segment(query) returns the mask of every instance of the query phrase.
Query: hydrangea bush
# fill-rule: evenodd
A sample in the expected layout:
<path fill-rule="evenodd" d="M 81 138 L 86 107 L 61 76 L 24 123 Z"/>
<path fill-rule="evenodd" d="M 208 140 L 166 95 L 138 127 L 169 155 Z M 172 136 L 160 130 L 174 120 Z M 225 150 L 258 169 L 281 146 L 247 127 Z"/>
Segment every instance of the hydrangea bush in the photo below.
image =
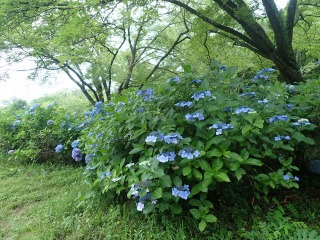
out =
<path fill-rule="evenodd" d="M 73 162 L 71 156 L 70 152 L 72 148 L 68 146 L 71 141 L 79 137 L 82 128 L 78 126 L 83 120 L 78 116 L 65 114 L 65 110 L 57 106 L 53 103 L 46 106 L 42 106 L 36 103 L 31 106 L 26 110 L 13 113 L 8 113 L 1 118 L 6 120 L 1 127 L 3 134 L 2 142 L 11 158 L 24 163 L 48 161 L 60 159 L 66 162 Z"/>
<path fill-rule="evenodd" d="M 175 214 L 179 214 L 186 208 L 199 222 L 199 229 L 204 230 L 207 224 L 216 221 L 213 205 L 209 199 L 213 197 L 216 189 L 223 184 L 232 184 L 239 181 L 244 184 L 252 184 L 259 192 L 267 194 L 269 190 L 280 186 L 288 188 L 297 187 L 299 179 L 296 172 L 298 168 L 293 164 L 297 161 L 295 152 L 300 144 L 314 144 L 314 140 L 306 135 L 310 131 L 315 129 L 315 124 L 307 119 L 305 112 L 296 110 L 301 107 L 293 94 L 294 88 L 275 81 L 272 75 L 273 69 L 262 69 L 256 77 L 248 81 L 235 77 L 236 68 L 218 67 L 209 74 L 196 78 L 189 74 L 170 79 L 164 84 L 160 84 L 156 87 L 130 92 L 119 98 L 117 103 L 110 103 L 101 105 L 102 110 L 83 131 L 80 139 L 82 143 L 81 149 L 86 155 L 85 159 L 87 166 L 84 175 L 91 190 L 81 196 L 83 201 L 94 196 L 121 196 L 125 195 L 135 203 L 137 211 L 148 213 L 155 210 L 161 212 L 170 211 Z"/>

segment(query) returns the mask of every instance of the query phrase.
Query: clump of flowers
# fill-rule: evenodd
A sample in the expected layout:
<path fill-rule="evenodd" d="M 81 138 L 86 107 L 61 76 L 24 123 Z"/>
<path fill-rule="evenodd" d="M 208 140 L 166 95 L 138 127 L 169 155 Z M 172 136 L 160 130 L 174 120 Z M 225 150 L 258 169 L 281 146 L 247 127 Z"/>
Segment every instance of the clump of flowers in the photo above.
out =
<path fill-rule="evenodd" d="M 174 160 L 176 156 L 175 152 L 163 152 L 157 155 L 157 160 L 160 162 L 164 163 L 170 161 L 174 161 Z"/>
<path fill-rule="evenodd" d="M 52 125 L 54 121 L 52 120 L 48 120 L 47 123 L 47 125 Z"/>
<path fill-rule="evenodd" d="M 191 98 L 192 98 L 197 101 L 206 97 L 210 97 L 211 96 L 211 92 L 208 90 L 204 91 L 201 91 L 194 94 Z"/>
<path fill-rule="evenodd" d="M 153 91 L 150 87 L 150 89 L 143 90 L 139 90 L 137 94 L 137 96 L 141 96 L 145 102 L 146 101 L 156 98 L 155 97 L 153 94 Z"/>
<path fill-rule="evenodd" d="M 191 113 L 189 113 L 185 116 L 186 120 L 191 122 L 195 122 L 197 120 L 199 121 L 204 120 L 204 117 L 202 113 L 196 112 L 194 113 L 189 114 Z"/>
<path fill-rule="evenodd" d="M 254 112 L 254 109 L 248 107 L 242 106 L 238 108 L 237 108 L 235 112 L 237 114 L 243 113 Z"/>
<path fill-rule="evenodd" d="M 194 158 L 197 158 L 200 154 L 201 153 L 197 150 L 195 150 L 191 148 L 185 148 L 181 150 L 180 150 L 178 154 L 179 155 L 183 158 L 186 158 L 190 160 Z"/>
<path fill-rule="evenodd" d="M 230 124 L 223 123 L 217 123 L 219 124 L 214 124 L 208 128 L 211 129 L 216 129 L 216 135 L 221 135 L 223 130 L 230 129 L 231 129 L 234 127 Z"/>
<path fill-rule="evenodd" d="M 278 121 L 283 121 L 288 122 L 289 120 L 288 116 L 286 115 L 282 115 L 280 116 L 276 115 L 268 120 L 270 121 L 268 122 L 272 123 Z"/>
<path fill-rule="evenodd" d="M 184 107 L 190 107 L 192 104 L 192 102 L 190 101 L 186 102 L 180 102 L 175 104 L 175 106 Z"/>
<path fill-rule="evenodd" d="M 176 197 L 179 197 L 185 200 L 187 199 L 190 194 L 189 185 L 185 185 L 181 186 L 176 186 L 172 188 L 172 195 Z"/>
<path fill-rule="evenodd" d="M 284 139 L 285 140 L 291 140 L 291 137 L 289 136 L 281 136 L 279 135 L 275 137 L 274 140 L 276 141 L 280 141 Z"/>
<path fill-rule="evenodd" d="M 155 143 L 158 139 L 161 141 L 164 139 L 164 135 L 162 133 L 155 131 L 151 133 L 149 134 L 151 135 L 147 136 L 147 139 L 146 137 L 145 142 L 149 143 L 151 142 Z"/>
<path fill-rule="evenodd" d="M 63 145 L 62 144 L 58 144 L 55 149 L 56 152 L 59 153 L 63 150 Z"/>
<path fill-rule="evenodd" d="M 77 160 L 77 162 L 82 160 L 81 150 L 78 148 L 74 148 L 72 151 L 72 157 L 76 162 Z"/>
<path fill-rule="evenodd" d="M 170 143 L 177 144 L 178 142 L 178 140 L 182 140 L 183 139 L 182 136 L 176 133 L 172 134 L 169 134 L 165 136 L 164 137 L 164 141 L 169 144 Z"/>

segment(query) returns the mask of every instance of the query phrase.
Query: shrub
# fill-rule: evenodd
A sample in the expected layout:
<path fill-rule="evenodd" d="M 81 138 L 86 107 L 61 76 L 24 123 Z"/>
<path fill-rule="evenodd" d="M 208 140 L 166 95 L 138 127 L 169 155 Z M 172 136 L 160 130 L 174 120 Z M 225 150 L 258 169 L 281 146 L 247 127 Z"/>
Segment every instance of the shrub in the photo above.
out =
<path fill-rule="evenodd" d="M 306 114 L 302 111 L 294 111 L 301 106 L 294 106 L 293 87 L 274 81 L 272 75 L 273 69 L 262 69 L 253 80 L 248 81 L 235 77 L 236 68 L 217 67 L 215 70 L 197 80 L 190 74 L 170 79 L 166 84 L 160 84 L 153 89 L 149 88 L 136 92 L 129 92 L 118 99 L 116 103 L 103 104 L 104 112 L 94 119 L 91 125 L 84 131 L 80 140 L 83 144 L 79 147 L 86 155 L 87 168 L 84 175 L 91 190 L 82 196 L 82 201 L 95 196 L 126 196 L 136 202 L 137 210 L 146 213 L 156 210 L 163 212 L 170 211 L 175 214 L 181 213 L 183 209 L 189 209 L 191 214 L 199 221 L 199 230 L 204 230 L 207 224 L 216 221 L 211 200 L 214 196 L 215 190 L 224 185 L 239 182 L 253 185 L 259 192 L 267 194 L 270 188 L 283 187 L 287 188 L 298 187 L 299 177 L 294 174 L 298 169 L 294 164 L 297 160 L 295 152 L 302 142 L 307 145 L 314 144 L 313 139 L 305 135 L 307 131 L 313 130 L 316 126 L 305 118 Z"/>
<path fill-rule="evenodd" d="M 69 146 L 73 140 L 78 138 L 81 130 L 78 126 L 82 120 L 81 117 L 74 115 L 66 115 L 65 110 L 53 104 L 43 107 L 39 104 L 34 104 L 26 111 L 15 112 L 13 115 L 10 111 L 1 116 L 1 126 L 2 136 L 1 143 L 8 152 L 11 158 L 24 163 L 49 161 L 59 159 L 65 161 L 71 160 L 71 146 Z M 60 150 L 60 155 L 54 150 L 59 143 L 63 143 L 65 145 Z"/>

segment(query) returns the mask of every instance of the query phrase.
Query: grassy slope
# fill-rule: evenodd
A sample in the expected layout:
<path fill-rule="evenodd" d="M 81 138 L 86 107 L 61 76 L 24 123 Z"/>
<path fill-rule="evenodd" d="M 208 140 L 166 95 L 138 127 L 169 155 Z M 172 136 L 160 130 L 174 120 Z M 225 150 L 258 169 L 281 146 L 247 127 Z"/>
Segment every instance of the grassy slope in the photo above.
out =
<path fill-rule="evenodd" d="M 134 203 L 121 206 L 108 205 L 107 209 L 98 208 L 93 212 L 75 208 L 78 193 L 86 188 L 82 178 L 82 169 L 62 166 L 38 165 L 23 166 L 15 164 L 9 164 L 0 159 L 0 239 L 26 239 L 30 240 L 45 239 L 130 239 L 246 239 L 320 239 L 320 235 L 313 229 L 319 230 L 320 210 L 320 199 L 318 191 L 306 192 L 297 192 L 297 197 L 294 201 L 284 204 L 280 208 L 274 205 L 268 208 L 244 209 L 246 204 L 239 199 L 231 205 L 223 206 L 216 206 L 220 211 L 217 216 L 221 221 L 201 234 L 196 231 L 196 222 L 183 215 L 182 219 L 166 217 L 160 215 L 143 216 L 135 211 Z"/>

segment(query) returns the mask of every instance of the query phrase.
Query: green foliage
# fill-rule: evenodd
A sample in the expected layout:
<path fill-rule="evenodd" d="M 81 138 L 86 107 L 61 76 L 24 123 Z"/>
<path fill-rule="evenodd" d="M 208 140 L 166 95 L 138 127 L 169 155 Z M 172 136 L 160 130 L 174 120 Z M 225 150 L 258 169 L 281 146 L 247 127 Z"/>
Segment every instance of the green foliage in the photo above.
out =
<path fill-rule="evenodd" d="M 14 112 L 8 111 L 1 115 L 0 120 L 1 127 L 0 130 L 1 136 L 0 143 L 4 150 L 6 150 L 10 156 L 10 158 L 24 163 L 49 161 L 59 159 L 65 161 L 70 160 L 71 142 L 79 137 L 81 128 L 77 127 L 81 122 L 82 118 L 76 115 L 66 114 L 64 109 L 57 107 L 55 103 L 50 104 L 43 108 L 39 103 L 36 103 L 27 110 L 18 111 Z M 55 148 L 59 143 L 65 144 L 64 148 L 61 154 L 57 155 Z"/>
<path fill-rule="evenodd" d="M 187 74 L 181 78 L 174 78 L 154 89 L 154 96 L 151 89 L 139 91 L 137 94 L 130 92 L 119 98 L 117 103 L 109 103 L 104 106 L 105 114 L 94 120 L 93 124 L 83 134 L 81 140 L 84 150 L 91 158 L 84 173 L 90 190 L 80 198 L 85 201 L 94 196 L 108 196 L 122 199 L 126 195 L 136 201 L 137 210 L 146 214 L 156 210 L 162 212 L 170 211 L 174 214 L 179 214 L 188 208 L 192 216 L 199 221 L 199 228 L 202 232 L 209 223 L 215 222 L 214 207 L 210 200 L 218 188 L 226 184 L 234 184 L 238 182 L 244 185 L 252 184 L 260 193 L 267 194 L 269 190 L 279 187 L 290 188 L 298 188 L 298 177 L 293 173 L 299 169 L 295 165 L 300 159 L 295 160 L 297 147 L 314 144 L 313 139 L 307 136 L 307 132 L 315 129 L 315 125 L 302 118 L 311 117 L 307 113 L 294 110 L 300 107 L 289 105 L 292 97 L 290 86 L 276 82 L 266 75 L 274 70 L 263 69 L 254 80 L 246 81 L 235 77 L 236 68 L 218 67 L 207 75 L 203 75 L 200 81 L 194 81 L 193 75 Z M 191 105 L 178 106 L 182 101 L 192 101 Z"/>

